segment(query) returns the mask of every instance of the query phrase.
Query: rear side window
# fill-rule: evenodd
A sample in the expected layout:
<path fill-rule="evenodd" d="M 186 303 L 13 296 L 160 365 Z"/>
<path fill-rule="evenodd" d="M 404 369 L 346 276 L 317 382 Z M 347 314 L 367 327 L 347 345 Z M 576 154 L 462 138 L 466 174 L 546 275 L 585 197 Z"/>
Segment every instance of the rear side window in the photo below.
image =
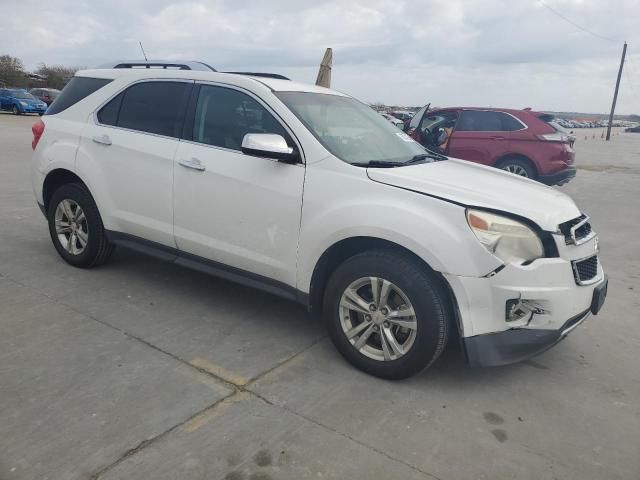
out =
<path fill-rule="evenodd" d="M 107 79 L 84 77 L 73 77 L 56 98 L 46 111 L 46 115 L 51 115 L 59 113 L 72 106 L 112 81 L 111 79 Z"/>
<path fill-rule="evenodd" d="M 110 125 L 170 137 L 179 137 L 182 130 L 182 125 L 189 95 L 193 84 L 182 82 L 144 82 L 133 85 L 115 97 L 98 112 L 98 121 L 104 125 Z"/>
<path fill-rule="evenodd" d="M 99 123 L 155 134 L 174 137 L 179 137 L 182 129 L 182 122 L 192 84 L 183 82 L 168 82 L 155 81 L 135 84 L 116 96 L 97 113 Z"/>
<path fill-rule="evenodd" d="M 524 128 L 522 124 L 511 116 L 503 112 L 489 111 L 463 110 L 460 119 L 456 128 L 459 131 L 514 131 Z"/>

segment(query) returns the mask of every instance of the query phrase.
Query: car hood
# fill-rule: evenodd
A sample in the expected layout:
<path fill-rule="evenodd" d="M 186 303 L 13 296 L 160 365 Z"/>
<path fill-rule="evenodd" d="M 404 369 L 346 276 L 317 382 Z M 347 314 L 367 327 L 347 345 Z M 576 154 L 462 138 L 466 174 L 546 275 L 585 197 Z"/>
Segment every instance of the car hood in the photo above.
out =
<path fill-rule="evenodd" d="M 507 212 L 521 216 L 533 221 L 544 230 L 557 231 L 559 224 L 579 216 L 580 212 L 573 200 L 562 192 L 529 179 L 517 176 L 494 168 L 476 164 L 462 160 L 450 159 L 449 160 L 392 168 L 368 168 L 367 173 L 370 179 L 377 182 L 440 198 L 467 206 L 481 207 Z"/>

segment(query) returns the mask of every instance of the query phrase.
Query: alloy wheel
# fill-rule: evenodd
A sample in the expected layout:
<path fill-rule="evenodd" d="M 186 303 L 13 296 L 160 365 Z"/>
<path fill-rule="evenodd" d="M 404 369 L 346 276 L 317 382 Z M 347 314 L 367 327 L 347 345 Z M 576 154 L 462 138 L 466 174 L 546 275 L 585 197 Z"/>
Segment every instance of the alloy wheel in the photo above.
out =
<path fill-rule="evenodd" d="M 528 177 L 527 171 L 521 166 L 519 165 L 511 164 L 503 167 L 502 169 L 513 174 L 520 175 L 518 176 Z"/>
<path fill-rule="evenodd" d="M 353 347 L 365 356 L 378 361 L 388 361 L 397 360 L 409 352 L 415 340 L 417 331 L 417 320 L 415 311 L 408 297 L 399 287 L 385 279 L 378 277 L 364 277 L 356 280 L 349 285 L 342 294 L 339 306 L 339 311 L 341 326 L 344 334 Z"/>
<path fill-rule="evenodd" d="M 55 213 L 55 229 L 58 240 L 63 248 L 71 255 L 79 255 L 83 253 L 88 243 L 89 238 L 88 227 L 86 217 L 81 207 L 74 201 L 70 199 L 64 199 L 57 205 Z"/>

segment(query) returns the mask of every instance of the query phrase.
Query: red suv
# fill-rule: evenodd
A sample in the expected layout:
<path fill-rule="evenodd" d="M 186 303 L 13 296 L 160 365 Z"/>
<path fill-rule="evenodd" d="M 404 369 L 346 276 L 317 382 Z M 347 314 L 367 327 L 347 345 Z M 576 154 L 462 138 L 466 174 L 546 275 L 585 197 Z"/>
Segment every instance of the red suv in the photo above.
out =
<path fill-rule="evenodd" d="M 553 122 L 553 116 L 528 109 L 520 110 L 497 108 L 474 108 L 460 107 L 431 110 L 426 106 L 414 115 L 409 125 L 407 133 L 426 147 L 438 150 L 450 156 L 500 168 L 516 174 L 537 180 L 548 185 L 561 185 L 571 180 L 577 174 L 574 166 L 575 154 L 573 147 L 575 137 Z"/>

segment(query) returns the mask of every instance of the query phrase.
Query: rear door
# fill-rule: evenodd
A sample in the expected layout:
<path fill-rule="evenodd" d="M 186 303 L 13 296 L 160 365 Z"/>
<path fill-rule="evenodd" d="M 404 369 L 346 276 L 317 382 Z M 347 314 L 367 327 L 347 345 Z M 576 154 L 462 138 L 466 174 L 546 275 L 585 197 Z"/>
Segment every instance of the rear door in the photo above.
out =
<path fill-rule="evenodd" d="M 106 103 L 89 122 L 82 135 L 81 146 L 77 159 L 78 172 L 86 172 L 86 178 L 92 181 L 91 189 L 100 208 L 105 226 L 109 229 L 143 238 L 164 245 L 174 247 L 173 226 L 173 162 L 183 124 L 188 99 L 193 85 L 193 81 L 149 80 L 133 84 Z"/>
<path fill-rule="evenodd" d="M 518 121 L 506 113 L 488 110 L 462 110 L 454 132 L 449 141 L 447 155 L 487 165 L 493 165 L 497 159 L 511 152 L 511 132 Z"/>

